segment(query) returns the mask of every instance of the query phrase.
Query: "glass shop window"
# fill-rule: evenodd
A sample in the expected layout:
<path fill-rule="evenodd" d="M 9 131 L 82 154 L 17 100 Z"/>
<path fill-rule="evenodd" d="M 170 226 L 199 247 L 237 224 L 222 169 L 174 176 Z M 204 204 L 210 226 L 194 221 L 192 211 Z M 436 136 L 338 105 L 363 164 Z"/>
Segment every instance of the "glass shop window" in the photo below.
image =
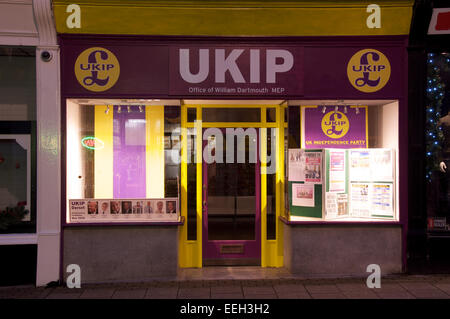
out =
<path fill-rule="evenodd" d="M 331 101 L 316 101 L 312 104 L 306 101 L 297 105 L 289 105 L 287 168 L 286 177 L 287 208 L 290 220 L 305 221 L 398 221 L 398 107 L 398 101 L 346 101 L 338 103 Z"/>
<path fill-rule="evenodd" d="M 36 141 L 36 78 L 35 47 L 22 47 L 0 46 L 0 233 L 31 233 L 36 231 L 35 187 L 36 183 L 36 155 L 35 151 Z"/>
<path fill-rule="evenodd" d="M 429 53 L 427 63 L 426 111 L 425 140 L 426 146 L 425 163 L 426 167 L 427 205 L 428 232 L 438 232 L 440 236 L 449 236 L 450 228 L 450 53 L 444 52 L 442 53 Z"/>
<path fill-rule="evenodd" d="M 159 221 L 177 221 L 179 216 L 179 190 L 181 134 L 180 123 L 180 106 L 154 105 L 148 105 L 115 101 L 91 101 L 67 100 L 67 218 L 67 222 L 136 222 Z"/>

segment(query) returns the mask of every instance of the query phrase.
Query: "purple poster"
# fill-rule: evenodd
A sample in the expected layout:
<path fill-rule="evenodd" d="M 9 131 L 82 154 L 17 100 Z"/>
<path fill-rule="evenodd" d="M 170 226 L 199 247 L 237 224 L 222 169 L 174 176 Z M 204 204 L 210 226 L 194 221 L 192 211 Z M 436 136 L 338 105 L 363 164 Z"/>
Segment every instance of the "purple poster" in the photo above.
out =
<path fill-rule="evenodd" d="M 310 148 L 314 149 L 321 148 L 367 148 L 368 139 L 367 134 L 367 106 L 328 106 L 322 106 L 302 107 L 302 119 L 304 130 L 302 133 L 302 148 Z"/>

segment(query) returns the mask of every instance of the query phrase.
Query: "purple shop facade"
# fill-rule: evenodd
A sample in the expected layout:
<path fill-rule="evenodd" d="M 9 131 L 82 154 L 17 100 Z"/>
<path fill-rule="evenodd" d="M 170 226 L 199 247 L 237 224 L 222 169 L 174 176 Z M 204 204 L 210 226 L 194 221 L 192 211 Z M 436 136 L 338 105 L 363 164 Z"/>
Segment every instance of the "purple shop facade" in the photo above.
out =
<path fill-rule="evenodd" d="M 399 221 L 376 223 L 380 225 L 399 225 L 402 230 L 402 268 L 406 268 L 406 244 L 408 205 L 408 170 L 407 53 L 407 36 L 279 37 L 254 38 L 250 37 L 170 37 L 79 35 L 58 35 L 61 52 L 61 74 L 62 136 L 64 141 L 67 134 L 67 99 L 145 99 L 246 100 L 300 100 L 304 101 L 329 100 L 398 100 L 398 133 Z M 115 84 L 106 90 L 95 92 L 87 89 L 81 85 L 74 71 L 77 59 L 83 51 L 94 47 L 103 48 L 113 53 L 120 65 L 120 74 Z M 383 53 L 390 63 L 390 76 L 388 82 L 376 92 L 368 93 L 358 90 L 350 82 L 347 72 L 348 62 L 358 51 L 372 49 Z M 126 158 L 132 154 L 137 156 L 145 169 L 145 148 L 130 148 L 114 146 L 114 169 L 120 171 L 122 166 L 126 166 Z M 114 198 L 136 198 L 145 197 L 145 188 L 137 187 L 134 191 L 114 179 Z M 62 197 L 61 217 L 63 229 L 75 226 L 66 222 L 66 151 L 62 155 Z M 284 223 L 290 225 L 374 225 L 370 223 L 310 221 L 295 222 L 283 219 Z M 128 116 L 126 112 L 118 113 L 116 106 L 112 111 L 115 120 L 120 123 Z M 137 172 L 133 179 L 140 185 L 145 185 L 145 171 Z M 299 130 L 300 124 L 289 121 L 288 131 Z M 289 117 L 297 115 L 299 107 L 293 108 L 289 107 Z M 114 224 L 103 223 L 101 227 L 118 226 Z M 102 56 L 98 54 L 96 63 L 101 63 Z M 124 138 L 119 131 L 117 139 Z M 64 235 L 60 246 L 64 248 Z M 355 139 L 366 138 L 354 135 Z"/>

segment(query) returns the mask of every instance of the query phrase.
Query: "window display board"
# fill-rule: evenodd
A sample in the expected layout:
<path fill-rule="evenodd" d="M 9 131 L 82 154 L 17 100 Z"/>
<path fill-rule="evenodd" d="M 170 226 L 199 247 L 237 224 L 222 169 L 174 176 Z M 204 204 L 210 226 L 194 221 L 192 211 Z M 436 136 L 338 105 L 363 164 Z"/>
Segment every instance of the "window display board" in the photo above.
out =
<path fill-rule="evenodd" d="M 319 150 L 289 149 L 288 154 L 288 185 L 289 189 L 288 193 L 289 211 L 291 215 L 305 217 L 322 218 L 322 204 L 323 200 L 322 196 L 323 182 L 323 150 Z"/>
<path fill-rule="evenodd" d="M 326 187 L 325 204 L 325 215 L 327 219 L 332 219 L 345 217 L 358 218 L 395 218 L 395 154 L 393 149 L 353 149 L 345 150 L 327 149 L 325 152 L 326 161 L 325 166 L 326 173 L 325 180 Z"/>
<path fill-rule="evenodd" d="M 325 149 L 321 150 L 289 149 L 288 156 L 288 163 L 289 211 L 291 216 L 322 218 L 329 220 L 335 220 L 386 219 L 395 219 L 395 153 L 393 149 Z"/>
<path fill-rule="evenodd" d="M 179 211 L 178 198 L 149 199 L 69 199 L 70 223 L 101 223 L 105 222 L 109 223 L 120 222 L 145 222 L 149 221 L 154 222 L 178 221 L 179 217 Z"/>

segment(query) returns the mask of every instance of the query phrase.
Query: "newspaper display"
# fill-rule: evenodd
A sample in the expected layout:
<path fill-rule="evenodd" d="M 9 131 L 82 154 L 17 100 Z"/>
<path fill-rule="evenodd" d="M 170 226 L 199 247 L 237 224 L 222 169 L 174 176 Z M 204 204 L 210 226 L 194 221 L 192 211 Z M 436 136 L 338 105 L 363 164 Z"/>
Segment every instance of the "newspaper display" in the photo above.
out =
<path fill-rule="evenodd" d="M 168 221 L 178 221 L 180 216 L 178 198 L 164 198 L 162 199 L 73 199 L 69 200 L 70 223 L 75 223 L 130 222 L 138 222 L 159 221 L 163 222 Z"/>
<path fill-rule="evenodd" d="M 327 192 L 325 196 L 325 201 L 326 205 L 325 206 L 326 218 L 330 219 L 332 218 L 336 218 L 337 216 L 338 209 L 337 204 L 337 193 Z"/>
<path fill-rule="evenodd" d="M 345 192 L 346 179 L 345 168 L 345 154 L 346 154 L 345 150 L 330 150 L 329 155 L 330 160 L 329 173 L 329 192 Z"/>
<path fill-rule="evenodd" d="M 288 154 L 289 162 L 288 166 L 289 170 L 288 180 L 291 181 L 305 181 L 305 175 L 304 171 L 305 165 L 305 153 L 303 149 L 289 149 Z"/>
<path fill-rule="evenodd" d="M 315 203 L 314 184 L 292 184 L 292 205 L 296 206 L 311 207 L 315 207 Z"/>
<path fill-rule="evenodd" d="M 328 219 L 332 219 L 340 217 L 344 217 L 348 216 L 348 195 L 346 194 L 339 194 L 330 192 L 326 192 L 326 218 Z"/>

